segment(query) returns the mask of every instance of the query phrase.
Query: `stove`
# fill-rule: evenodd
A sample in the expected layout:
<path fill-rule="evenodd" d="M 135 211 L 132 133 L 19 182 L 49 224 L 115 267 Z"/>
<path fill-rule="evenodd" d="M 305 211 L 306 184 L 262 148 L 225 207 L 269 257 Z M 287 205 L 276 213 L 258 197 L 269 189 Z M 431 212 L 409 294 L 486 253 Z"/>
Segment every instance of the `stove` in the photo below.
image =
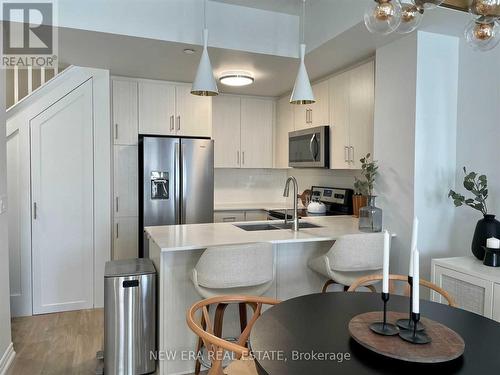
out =
<path fill-rule="evenodd" d="M 329 216 L 352 215 L 353 213 L 352 199 L 353 193 L 352 189 L 335 188 L 327 187 L 314 186 L 311 188 L 312 194 L 312 199 L 318 200 L 326 205 L 326 213 L 322 214 L 315 214 L 307 212 L 307 209 L 299 209 L 298 212 L 299 217 Z M 284 220 L 286 216 L 288 220 L 293 219 L 293 209 L 283 210 L 273 210 L 269 211 L 268 218 L 270 220 Z"/>

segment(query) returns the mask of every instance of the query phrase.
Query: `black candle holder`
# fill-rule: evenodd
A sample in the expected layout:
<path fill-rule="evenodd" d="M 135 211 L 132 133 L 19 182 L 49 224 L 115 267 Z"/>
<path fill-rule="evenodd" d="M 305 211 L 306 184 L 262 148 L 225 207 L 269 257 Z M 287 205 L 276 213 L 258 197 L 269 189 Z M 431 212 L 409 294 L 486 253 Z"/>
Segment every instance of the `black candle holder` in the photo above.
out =
<path fill-rule="evenodd" d="M 420 318 L 420 313 L 411 313 L 411 319 L 413 322 L 413 330 L 404 330 L 399 333 L 399 336 L 404 340 L 413 344 L 428 344 L 433 340 L 424 332 L 419 332 L 416 328 L 419 322 Z"/>
<path fill-rule="evenodd" d="M 396 325 L 401 329 L 406 330 L 412 330 L 414 329 L 412 317 L 413 297 L 413 277 L 409 276 L 408 277 L 408 283 L 410 286 L 410 298 L 409 311 L 409 315 L 408 319 L 400 319 L 396 321 Z M 425 328 L 422 323 L 418 322 L 416 330 L 420 332 L 420 331 L 424 331 Z"/>
<path fill-rule="evenodd" d="M 391 323 L 387 323 L 387 303 L 389 299 L 390 295 L 389 293 L 381 293 L 382 299 L 384 303 L 383 318 L 383 322 L 375 322 L 370 325 L 370 329 L 374 332 L 381 335 L 388 336 L 393 336 L 398 334 L 399 330 L 397 326 Z"/>

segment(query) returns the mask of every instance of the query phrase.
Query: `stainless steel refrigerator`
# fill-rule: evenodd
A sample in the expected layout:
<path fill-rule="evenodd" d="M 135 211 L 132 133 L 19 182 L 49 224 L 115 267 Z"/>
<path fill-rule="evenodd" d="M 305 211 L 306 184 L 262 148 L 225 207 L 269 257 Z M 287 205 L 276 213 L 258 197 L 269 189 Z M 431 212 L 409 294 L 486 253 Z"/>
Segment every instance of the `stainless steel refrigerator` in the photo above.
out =
<path fill-rule="evenodd" d="M 214 192 L 214 141 L 207 139 L 181 138 L 154 136 L 140 136 L 139 145 L 139 257 L 148 257 L 148 242 L 144 235 L 144 227 L 165 225 L 207 223 L 213 222 Z"/>

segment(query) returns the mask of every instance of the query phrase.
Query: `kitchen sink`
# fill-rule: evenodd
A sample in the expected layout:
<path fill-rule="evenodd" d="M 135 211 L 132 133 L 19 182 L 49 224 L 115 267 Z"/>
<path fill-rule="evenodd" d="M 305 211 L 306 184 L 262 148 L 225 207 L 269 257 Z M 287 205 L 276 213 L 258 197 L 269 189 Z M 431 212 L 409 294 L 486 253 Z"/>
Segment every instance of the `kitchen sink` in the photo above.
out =
<path fill-rule="evenodd" d="M 278 230 L 293 229 L 293 222 L 291 222 L 286 224 L 284 223 L 270 224 L 264 223 L 266 224 L 235 224 L 235 226 L 246 231 L 261 231 Z M 299 229 L 315 228 L 319 228 L 320 226 L 311 223 L 305 222 L 299 222 Z"/>

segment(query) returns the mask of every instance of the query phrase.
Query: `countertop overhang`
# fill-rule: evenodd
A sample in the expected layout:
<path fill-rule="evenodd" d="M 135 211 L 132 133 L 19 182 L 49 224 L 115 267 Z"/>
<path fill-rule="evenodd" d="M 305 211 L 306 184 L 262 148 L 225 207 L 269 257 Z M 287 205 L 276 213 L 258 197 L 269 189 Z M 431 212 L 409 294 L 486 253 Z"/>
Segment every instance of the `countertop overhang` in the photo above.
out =
<path fill-rule="evenodd" d="M 332 241 L 343 235 L 363 233 L 358 229 L 359 220 L 351 216 L 333 216 L 331 217 L 309 217 L 300 220 L 304 222 L 308 222 L 321 226 L 317 228 L 304 228 L 296 232 L 289 230 L 245 231 L 234 224 L 246 224 L 269 223 L 269 221 L 236 223 L 221 223 L 199 224 L 176 225 L 149 227 L 145 228 L 146 235 L 164 252 L 182 251 L 202 249 L 215 246 L 245 244 L 263 242 L 276 244 L 289 243 Z M 283 221 L 272 221 L 272 223 L 283 223 Z"/>

